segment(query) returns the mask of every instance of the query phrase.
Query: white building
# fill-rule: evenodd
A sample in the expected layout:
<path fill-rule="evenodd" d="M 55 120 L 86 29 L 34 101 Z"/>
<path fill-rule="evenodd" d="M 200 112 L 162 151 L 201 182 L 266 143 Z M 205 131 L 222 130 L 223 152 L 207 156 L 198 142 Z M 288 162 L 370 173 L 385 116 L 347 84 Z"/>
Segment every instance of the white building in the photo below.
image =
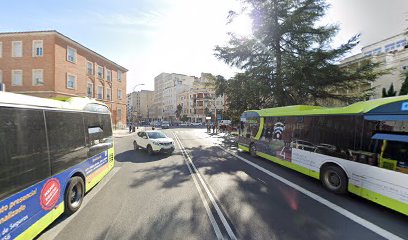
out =
<path fill-rule="evenodd" d="M 128 99 L 127 100 L 127 107 L 128 111 L 127 113 L 128 118 L 128 122 L 132 122 L 149 121 L 152 117 L 150 116 L 151 112 L 152 111 L 148 111 L 152 108 L 154 97 L 154 91 L 144 90 L 140 90 L 142 91 L 133 92 L 127 95 Z"/>
<path fill-rule="evenodd" d="M 195 77 L 181 74 L 171 73 L 162 73 L 154 78 L 154 82 L 155 81 L 154 85 L 155 89 L 154 94 L 154 105 L 151 111 L 154 120 L 167 120 L 172 121 L 176 120 L 177 100 L 177 94 L 178 94 L 192 87 L 195 79 Z"/>
<path fill-rule="evenodd" d="M 342 67 L 352 64 L 357 64 L 361 61 L 368 58 L 375 62 L 381 62 L 380 70 L 388 69 L 391 72 L 380 77 L 373 82 L 371 87 L 375 87 L 375 92 L 372 98 L 382 98 L 382 88 L 388 89 L 392 83 L 395 90 L 399 91 L 404 79 L 403 73 L 408 69 L 408 31 L 366 46 L 361 49 L 361 53 L 352 56 L 345 59 L 341 62 Z"/>

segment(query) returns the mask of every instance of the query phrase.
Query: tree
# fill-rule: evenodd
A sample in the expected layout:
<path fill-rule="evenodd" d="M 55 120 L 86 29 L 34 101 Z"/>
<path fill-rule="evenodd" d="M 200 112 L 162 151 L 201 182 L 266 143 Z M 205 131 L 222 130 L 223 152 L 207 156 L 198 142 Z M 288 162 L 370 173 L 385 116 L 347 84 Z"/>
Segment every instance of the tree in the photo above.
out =
<path fill-rule="evenodd" d="M 408 72 L 406 72 L 404 73 L 405 77 L 404 81 L 401 87 L 399 95 L 407 95 L 408 93 Z M 383 90 L 384 92 L 384 89 Z"/>
<path fill-rule="evenodd" d="M 383 88 L 382 91 L 382 95 L 383 99 L 385 97 L 390 97 L 395 96 L 397 95 L 397 91 L 394 90 L 394 87 L 392 82 L 387 92 L 386 88 Z"/>
<path fill-rule="evenodd" d="M 182 111 L 182 107 L 181 104 L 178 104 L 177 107 L 177 109 L 175 113 L 176 113 L 176 117 L 180 120 L 181 115 Z"/>
<path fill-rule="evenodd" d="M 351 68 L 341 68 L 338 63 L 342 57 L 356 46 L 359 42 L 359 35 L 354 36 L 347 42 L 334 49 L 329 45 L 339 28 L 334 25 L 318 26 L 317 21 L 323 16 L 328 7 L 324 0 L 288 0 L 284 1 L 274 0 L 243 0 L 246 5 L 252 20 L 253 35 L 244 37 L 231 33 L 227 46 L 215 46 L 215 56 L 229 65 L 240 68 L 243 72 L 236 75 L 230 80 L 217 79 L 216 90 L 226 94 L 228 101 L 228 108 L 232 115 L 243 110 L 299 104 L 316 103 L 320 100 L 335 99 L 342 101 L 352 102 L 363 99 L 372 93 L 372 88 L 365 89 L 360 96 L 348 95 L 343 90 L 339 93 L 336 89 L 350 89 L 360 85 L 369 85 L 382 73 L 376 70 L 378 64 L 363 60 L 358 66 Z M 230 12 L 231 22 L 238 13 Z"/>
<path fill-rule="evenodd" d="M 183 115 L 183 118 L 182 116 L 181 121 L 186 122 L 188 121 L 188 116 L 187 115 Z"/>

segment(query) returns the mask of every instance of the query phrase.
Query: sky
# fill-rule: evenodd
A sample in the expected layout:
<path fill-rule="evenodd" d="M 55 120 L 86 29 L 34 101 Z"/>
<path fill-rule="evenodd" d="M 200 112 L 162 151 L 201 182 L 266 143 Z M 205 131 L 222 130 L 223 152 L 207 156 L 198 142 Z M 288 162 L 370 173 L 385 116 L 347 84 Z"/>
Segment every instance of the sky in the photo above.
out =
<path fill-rule="evenodd" d="M 231 24 L 227 24 L 227 17 L 230 10 L 240 11 L 241 3 L 237 0 L 114 0 L 84 0 L 58 1 L 44 0 L 30 1 L 15 0 L 2 2 L 0 18 L 0 32 L 56 30 L 128 69 L 127 78 L 127 93 L 133 90 L 154 90 L 154 77 L 163 72 L 200 76 L 202 71 L 231 78 L 239 69 L 232 68 L 214 57 L 214 46 L 225 45 L 228 39 L 227 32 L 235 32 L 242 35 L 248 35 L 251 31 L 251 22 L 247 16 L 242 16 Z M 338 24 L 341 30 L 333 41 L 333 47 L 345 42 L 353 35 L 361 33 L 361 44 L 352 53 L 357 53 L 364 46 L 397 34 L 408 28 L 408 0 L 327 0 L 331 7 L 325 17 L 321 20 L 322 24 Z"/>

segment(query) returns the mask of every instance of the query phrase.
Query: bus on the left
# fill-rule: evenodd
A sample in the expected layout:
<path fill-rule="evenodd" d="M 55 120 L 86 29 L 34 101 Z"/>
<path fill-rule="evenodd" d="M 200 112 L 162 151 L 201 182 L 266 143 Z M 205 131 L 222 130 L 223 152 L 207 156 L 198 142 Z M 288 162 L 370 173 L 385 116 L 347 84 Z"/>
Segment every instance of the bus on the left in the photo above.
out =
<path fill-rule="evenodd" d="M 10 93 L 0 92 L 0 240 L 17 239 L 31 239 L 36 236 L 63 213 L 72 214 L 80 208 L 85 193 L 97 184 L 114 166 L 114 154 L 111 115 L 108 107 L 104 104 L 88 98 L 70 98 L 54 100 Z"/>

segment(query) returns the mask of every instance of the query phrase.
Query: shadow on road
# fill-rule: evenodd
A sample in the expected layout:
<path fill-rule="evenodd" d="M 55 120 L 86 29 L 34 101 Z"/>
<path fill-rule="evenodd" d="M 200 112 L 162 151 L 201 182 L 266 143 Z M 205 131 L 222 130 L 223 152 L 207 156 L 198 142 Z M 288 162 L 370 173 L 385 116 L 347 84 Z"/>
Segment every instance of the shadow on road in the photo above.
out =
<path fill-rule="evenodd" d="M 170 154 L 166 154 L 156 153 L 152 155 L 148 155 L 147 151 L 139 149 L 140 150 L 128 150 L 121 153 L 115 155 L 115 160 L 118 162 L 125 162 L 140 163 L 144 163 L 158 161 L 168 158 L 172 155 L 174 155 L 178 154 L 177 151 L 173 152 L 170 156 Z"/>

